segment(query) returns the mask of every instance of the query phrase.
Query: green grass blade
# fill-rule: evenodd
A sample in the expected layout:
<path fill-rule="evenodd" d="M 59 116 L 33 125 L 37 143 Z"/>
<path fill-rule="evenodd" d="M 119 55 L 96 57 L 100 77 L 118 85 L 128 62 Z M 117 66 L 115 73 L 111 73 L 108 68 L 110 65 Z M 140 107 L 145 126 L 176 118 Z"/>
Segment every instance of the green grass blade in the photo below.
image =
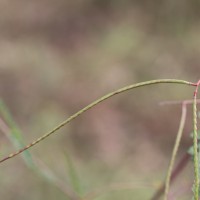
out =
<path fill-rule="evenodd" d="M 70 181 L 70 184 L 74 190 L 75 191 L 76 191 L 80 196 L 82 192 L 81 185 L 78 175 L 78 174 L 75 167 L 73 162 L 71 158 L 68 153 L 65 152 L 65 158 L 67 166 L 68 173 Z"/>
<path fill-rule="evenodd" d="M 10 134 L 6 135 L 10 138 L 9 139 L 15 147 L 16 148 L 21 148 L 23 147 L 25 143 L 23 139 L 22 133 L 21 131 L 14 120 L 9 110 L 3 101 L 4 100 L 0 100 L 0 113 L 8 126 L 10 130 Z M 24 151 L 22 155 L 23 158 L 27 165 L 31 167 L 34 167 L 33 161 L 31 155 L 29 151 Z"/>
<path fill-rule="evenodd" d="M 27 166 L 35 172 L 41 177 L 57 187 L 66 194 L 66 197 L 71 200 L 79 200 L 79 198 L 74 191 L 69 188 L 66 184 L 61 182 L 44 164 L 37 159 L 32 156 L 28 150 L 27 150 L 23 152 L 22 156 L 24 161 Z M 22 148 L 24 145 L 22 133 L 18 126 L 17 125 L 7 107 L 1 99 L 0 101 L 0 113 L 4 119 L 8 127 L 7 128 L 9 132 L 7 133 L 6 134 L 9 139 L 13 145 L 17 148 Z"/>

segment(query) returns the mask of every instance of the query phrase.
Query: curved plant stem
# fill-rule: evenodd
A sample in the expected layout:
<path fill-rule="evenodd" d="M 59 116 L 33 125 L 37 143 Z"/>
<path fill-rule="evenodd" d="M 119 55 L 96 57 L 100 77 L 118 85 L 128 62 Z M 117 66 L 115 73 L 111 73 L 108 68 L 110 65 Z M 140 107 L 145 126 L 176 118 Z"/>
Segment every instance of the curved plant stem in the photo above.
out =
<path fill-rule="evenodd" d="M 0 160 L 0 163 L 5 161 L 16 156 L 26 150 L 35 145 L 41 141 L 45 139 L 67 124 L 71 121 L 76 118 L 82 114 L 86 111 L 90 109 L 105 100 L 108 99 L 113 96 L 124 92 L 132 89 L 144 86 L 155 84 L 163 83 L 167 83 L 182 84 L 196 86 L 195 84 L 187 81 L 174 79 L 157 79 L 159 80 L 154 80 L 138 83 L 124 87 L 108 94 L 98 99 L 82 109 L 71 116 L 56 127 L 52 130 L 48 132 L 31 143 L 18 151 L 9 155 L 6 157 Z"/>
<path fill-rule="evenodd" d="M 196 200 L 200 199 L 198 198 L 199 196 L 199 177 L 198 160 L 198 144 L 197 127 L 197 95 L 198 87 L 200 83 L 200 81 L 198 81 L 196 85 L 196 89 L 194 93 L 193 110 L 193 141 L 194 160 L 194 171 L 195 175 L 194 186 L 194 199 Z"/>
<path fill-rule="evenodd" d="M 182 104 L 182 111 L 180 123 L 176 139 L 173 150 L 172 155 L 169 166 L 167 174 L 165 183 L 164 200 L 167 200 L 168 194 L 169 193 L 170 181 L 171 177 L 174 164 L 177 153 L 180 143 L 180 142 L 182 135 L 185 123 L 187 110 L 186 108 L 186 104 L 184 101 Z"/>

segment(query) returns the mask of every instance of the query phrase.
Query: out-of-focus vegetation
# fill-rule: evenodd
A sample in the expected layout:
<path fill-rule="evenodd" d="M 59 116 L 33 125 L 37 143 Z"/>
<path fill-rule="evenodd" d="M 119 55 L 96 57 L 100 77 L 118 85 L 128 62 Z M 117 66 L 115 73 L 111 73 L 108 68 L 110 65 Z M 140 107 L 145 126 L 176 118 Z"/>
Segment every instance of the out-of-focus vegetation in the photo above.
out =
<path fill-rule="evenodd" d="M 194 0 L 190 1 L 159 1 L 81 0 L 71 1 L 54 0 L 48 1 L 0 0 L 0 94 L 23 133 L 24 143 L 28 143 L 52 128 L 66 118 L 95 99 L 115 89 L 132 83 L 159 78 L 177 78 L 195 82 L 199 77 L 200 30 L 199 21 L 199 2 Z M 180 100 L 192 97 L 192 89 L 180 86 L 162 85 L 142 88 L 113 98 L 91 110 L 80 117 L 53 136 L 34 147 L 30 152 L 34 157 L 42 161 L 44 170 L 48 168 L 61 181 L 74 187 L 81 196 L 102 188 L 102 195 L 95 199 L 101 200 L 122 199 L 149 199 L 162 181 L 165 175 L 179 122 L 181 110 L 180 106 L 158 106 L 159 102 L 165 100 Z M 50 199 L 68 199 L 63 191 L 43 178 L 26 166 L 22 159 L 18 157 L 1 164 L 0 177 L 1 183 L 0 192 L 3 200 L 17 199 Z M 173 185 L 170 193 L 178 199 L 190 199 L 193 169 L 190 165 Z M 186 151 L 192 141 L 189 135 L 191 131 L 191 114 L 189 111 L 181 147 L 180 156 Z M 13 146 L 1 130 L 1 157 L 15 150 Z M 120 190 L 105 193 L 104 188 L 113 184 Z M 126 185 L 129 190 L 122 190 Z"/>

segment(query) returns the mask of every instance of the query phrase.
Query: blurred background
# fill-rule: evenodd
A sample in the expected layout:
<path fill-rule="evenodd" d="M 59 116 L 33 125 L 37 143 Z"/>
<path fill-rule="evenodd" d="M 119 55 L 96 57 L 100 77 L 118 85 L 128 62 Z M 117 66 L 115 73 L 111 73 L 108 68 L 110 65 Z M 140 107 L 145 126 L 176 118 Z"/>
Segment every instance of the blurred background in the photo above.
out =
<path fill-rule="evenodd" d="M 94 100 L 109 92 L 133 83 L 162 78 L 174 78 L 195 82 L 199 79 L 200 27 L 200 3 L 196 0 L 141 1 L 119 0 L 28 0 L 0 0 L 0 95 L 22 132 L 25 145 L 51 129 L 68 117 Z M 49 170 L 63 184 L 58 184 L 54 181 L 49 181 L 28 167 L 20 156 L 1 164 L 0 169 L 0 191 L 2 199 L 7 200 L 16 199 L 43 200 L 68 199 L 66 190 L 70 188 L 74 190 L 82 196 L 94 191 L 102 191 L 95 199 L 101 200 L 142 199 L 149 199 L 158 188 L 165 176 L 179 124 L 181 113 L 181 105 L 160 106 L 159 102 L 167 100 L 181 100 L 193 98 L 193 88 L 183 85 L 163 84 L 140 88 L 116 96 L 97 106 L 81 116 L 58 132 L 30 150 L 31 155 L 41 161 L 38 168 L 46 172 Z M 174 199 L 191 199 L 191 186 L 193 182 L 193 167 L 191 162 L 173 185 L 171 192 Z M 190 133 L 192 129 L 191 116 L 191 106 L 188 106 L 188 114 L 183 137 L 177 160 L 186 152 L 191 143 Z M 3 131 L 1 126 L 0 135 L 1 139 L 0 146 L 1 158 L 15 150 Z M 116 190 L 106 191 L 114 183 Z"/>

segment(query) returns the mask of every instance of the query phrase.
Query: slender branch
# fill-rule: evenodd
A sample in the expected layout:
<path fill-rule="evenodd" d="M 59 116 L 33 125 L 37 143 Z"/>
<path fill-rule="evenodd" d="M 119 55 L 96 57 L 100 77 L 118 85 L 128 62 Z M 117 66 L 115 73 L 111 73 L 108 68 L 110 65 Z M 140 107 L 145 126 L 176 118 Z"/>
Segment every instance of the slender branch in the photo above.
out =
<path fill-rule="evenodd" d="M 182 104 L 182 111 L 180 123 L 176 139 L 173 150 L 172 155 L 169 166 L 167 174 L 165 183 L 164 200 L 167 200 L 168 195 L 169 191 L 170 183 L 171 176 L 174 164 L 177 153 L 180 143 L 180 142 L 182 135 L 186 119 L 187 110 L 186 108 L 186 104 L 184 101 Z"/>
<path fill-rule="evenodd" d="M 182 80 L 170 79 L 157 79 L 159 80 L 154 80 L 138 83 L 124 87 L 108 94 L 98 99 L 82 109 L 71 116 L 49 132 L 48 132 L 34 141 L 28 145 L 21 149 L 16 152 L 12 153 L 6 157 L 0 160 L 0 163 L 5 161 L 16 156 L 26 150 L 32 147 L 38 143 L 51 135 L 73 120 L 82 114 L 86 111 L 90 109 L 100 103 L 113 96 L 124 92 L 132 89 L 144 86 L 161 83 L 167 83 L 182 84 L 196 86 L 195 84 L 187 81 Z"/>

